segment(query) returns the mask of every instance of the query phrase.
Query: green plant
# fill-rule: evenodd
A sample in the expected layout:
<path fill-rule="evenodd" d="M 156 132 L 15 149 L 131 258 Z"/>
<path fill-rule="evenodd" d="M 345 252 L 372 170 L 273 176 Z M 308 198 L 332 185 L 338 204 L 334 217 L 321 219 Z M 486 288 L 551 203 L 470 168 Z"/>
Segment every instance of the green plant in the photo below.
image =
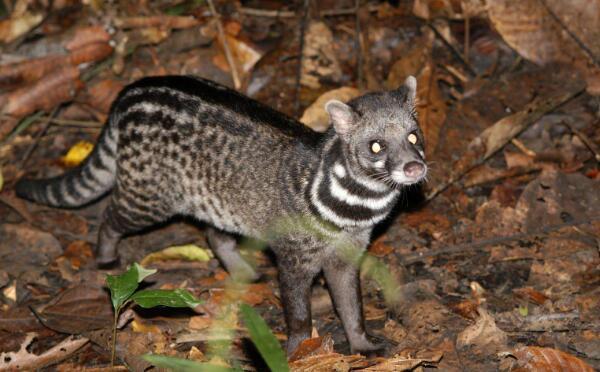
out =
<path fill-rule="evenodd" d="M 252 341 L 267 364 L 272 371 L 281 372 L 290 371 L 285 354 L 279 343 L 271 331 L 266 323 L 258 313 L 253 308 L 246 304 L 241 304 L 240 309 L 242 317 L 250 335 Z"/>
<path fill-rule="evenodd" d="M 107 275 L 106 280 L 106 284 L 110 291 L 112 304 L 115 311 L 112 334 L 111 359 L 111 365 L 114 364 L 116 345 L 116 335 L 118 318 L 121 310 L 131 302 L 145 308 L 150 308 L 158 306 L 177 307 L 188 307 L 193 308 L 200 304 L 200 300 L 196 298 L 189 292 L 183 289 L 167 290 L 160 290 L 153 289 L 137 291 L 139 284 L 147 277 L 155 273 L 155 269 L 146 269 L 134 262 L 125 273 L 118 275 Z"/>

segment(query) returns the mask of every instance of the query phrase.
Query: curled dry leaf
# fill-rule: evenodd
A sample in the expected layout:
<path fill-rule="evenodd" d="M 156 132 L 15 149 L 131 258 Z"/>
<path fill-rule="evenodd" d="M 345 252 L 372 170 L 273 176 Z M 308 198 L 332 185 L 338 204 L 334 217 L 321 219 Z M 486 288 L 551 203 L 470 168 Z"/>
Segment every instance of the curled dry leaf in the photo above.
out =
<path fill-rule="evenodd" d="M 74 36 L 65 44 L 65 48 L 70 51 L 73 51 L 82 47 L 89 44 L 102 43 L 108 43 L 111 39 L 110 34 L 101 26 L 92 26 L 88 27 L 83 27 L 78 29 L 74 32 Z"/>
<path fill-rule="evenodd" d="M 566 2 L 559 0 L 525 0 L 521 1 L 501 0 L 490 0 L 488 4 L 488 14 L 493 25 L 507 43 L 525 58 L 537 64 L 543 65 L 552 62 L 560 62 L 572 65 L 584 72 L 588 86 L 587 91 L 592 94 L 600 94 L 600 67 L 597 62 L 600 55 L 600 0 L 575 0 Z M 561 22 L 557 21 L 550 12 L 559 18 Z M 580 46 L 578 42 L 584 43 L 585 47 Z"/>
<path fill-rule="evenodd" d="M 79 69 L 74 66 L 68 66 L 59 69 L 54 73 L 43 78 L 37 82 L 16 90 L 8 94 L 6 104 L 2 112 L 4 114 L 16 117 L 21 117 L 36 111 L 41 110 L 49 111 L 58 104 L 72 100 L 78 91 L 83 88 L 84 84 L 79 79 Z"/>
<path fill-rule="evenodd" d="M 536 347 L 524 347 L 517 349 L 512 352 L 502 354 L 514 356 L 517 360 L 516 364 L 510 370 L 514 372 L 542 372 L 561 371 L 584 372 L 591 372 L 595 370 L 582 360 L 574 356 L 556 349 Z"/>
<path fill-rule="evenodd" d="M 329 116 L 324 107 L 327 102 L 332 99 L 336 99 L 341 101 L 346 102 L 358 96 L 359 92 L 356 88 L 350 87 L 341 87 L 327 92 L 323 94 L 305 110 L 300 120 L 302 123 L 316 131 L 325 132 L 329 125 Z"/>
<path fill-rule="evenodd" d="M 25 82 L 35 82 L 41 79 L 46 79 L 55 74 L 60 75 L 60 72 L 54 72 L 58 66 L 72 65 L 75 66 L 85 63 L 100 61 L 112 54 L 113 49 L 108 43 L 102 42 L 87 44 L 77 49 L 66 55 L 52 55 L 21 62 L 8 64 L 0 66 L 0 85 L 12 85 Z"/>
<path fill-rule="evenodd" d="M 478 350 L 485 353 L 492 353 L 506 348 L 507 336 L 505 332 L 498 328 L 493 317 L 483 308 L 479 308 L 478 311 L 479 316 L 474 324 L 468 327 L 457 335 L 457 347 L 461 348 L 472 345 Z"/>

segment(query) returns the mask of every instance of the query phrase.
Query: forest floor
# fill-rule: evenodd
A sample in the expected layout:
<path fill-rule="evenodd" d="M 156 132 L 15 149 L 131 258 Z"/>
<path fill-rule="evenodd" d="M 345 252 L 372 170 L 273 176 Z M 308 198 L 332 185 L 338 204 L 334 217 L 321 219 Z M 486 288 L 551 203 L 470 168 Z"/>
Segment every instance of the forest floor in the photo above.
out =
<path fill-rule="evenodd" d="M 262 278 L 238 288 L 215 258 L 168 254 L 167 247 L 193 246 L 196 252 L 208 252 L 203 225 L 182 218 L 125 239 L 120 244 L 121 266 L 109 271 L 97 269 L 92 254 L 106 198 L 83 208 L 66 210 L 41 206 L 16 198 L 13 185 L 23 176 L 44 177 L 59 175 L 80 163 L 100 132 L 113 99 L 127 83 L 148 75 L 189 74 L 211 79 L 234 88 L 321 131 L 328 125 L 322 103 L 333 97 L 346 101 L 367 91 L 398 88 L 409 74 L 418 77 L 418 116 L 425 135 L 427 159 L 431 169 L 428 182 L 419 189 L 406 190 L 394 216 L 377 230 L 362 269 L 364 311 L 369 332 L 391 341 L 387 356 L 377 359 L 352 354 L 322 278 L 313 285 L 314 338 L 289 365 L 296 371 L 364 370 L 391 371 L 438 369 L 444 371 L 557 370 L 591 371 L 600 369 L 600 101 L 599 97 L 600 19 L 587 19 L 589 2 L 527 1 L 488 0 L 484 10 L 480 1 L 356 1 L 291 2 L 285 6 L 273 1 L 133 1 L 117 3 L 97 1 L 15 1 L 3 1 L 0 38 L 0 369 L 88 370 L 146 370 L 151 364 L 139 356 L 153 353 L 260 371 L 268 368 L 248 339 L 248 331 L 236 315 L 223 316 L 226 305 L 240 300 L 256 308 L 280 342 L 285 344 L 285 328 L 273 255 L 266 251 L 242 247 L 244 255 L 255 264 Z M 134 261 L 158 271 L 146 280 L 146 288 L 186 289 L 205 302 L 194 310 L 130 306 L 120 315 L 116 349 L 116 367 L 110 367 L 113 313 L 105 275 L 121 273 Z M 385 263 L 387 282 L 373 280 L 379 267 L 372 262 Z M 228 353 L 216 355 L 210 343 L 224 340 Z M 384 298 L 385 285 L 393 286 L 394 300 Z"/>

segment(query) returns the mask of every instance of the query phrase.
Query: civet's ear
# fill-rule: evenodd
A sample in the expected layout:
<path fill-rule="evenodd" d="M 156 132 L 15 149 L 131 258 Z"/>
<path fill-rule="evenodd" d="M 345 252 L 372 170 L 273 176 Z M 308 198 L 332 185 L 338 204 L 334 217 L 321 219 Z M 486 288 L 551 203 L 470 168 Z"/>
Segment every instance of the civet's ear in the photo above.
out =
<path fill-rule="evenodd" d="M 354 121 L 354 113 L 351 107 L 342 102 L 338 100 L 331 100 L 326 103 L 325 108 L 329 115 L 332 123 L 337 134 L 344 135 L 348 133 L 353 125 Z"/>
<path fill-rule="evenodd" d="M 404 88 L 406 92 L 406 100 L 408 104 L 414 105 L 416 101 L 417 85 L 417 81 L 415 77 L 411 75 L 407 77 L 403 85 Z"/>

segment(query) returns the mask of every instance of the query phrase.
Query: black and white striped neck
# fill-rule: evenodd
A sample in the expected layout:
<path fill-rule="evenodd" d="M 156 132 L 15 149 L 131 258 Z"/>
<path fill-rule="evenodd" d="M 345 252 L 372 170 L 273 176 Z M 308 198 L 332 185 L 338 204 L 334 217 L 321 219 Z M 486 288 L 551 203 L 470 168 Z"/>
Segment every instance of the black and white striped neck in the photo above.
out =
<path fill-rule="evenodd" d="M 322 159 L 318 168 L 307 191 L 307 198 L 312 212 L 320 218 L 340 228 L 369 228 L 385 219 L 395 204 L 400 191 L 391 188 L 382 182 L 379 182 L 368 177 L 356 174 L 348 164 L 343 153 L 340 140 L 334 137 L 324 146 Z"/>

